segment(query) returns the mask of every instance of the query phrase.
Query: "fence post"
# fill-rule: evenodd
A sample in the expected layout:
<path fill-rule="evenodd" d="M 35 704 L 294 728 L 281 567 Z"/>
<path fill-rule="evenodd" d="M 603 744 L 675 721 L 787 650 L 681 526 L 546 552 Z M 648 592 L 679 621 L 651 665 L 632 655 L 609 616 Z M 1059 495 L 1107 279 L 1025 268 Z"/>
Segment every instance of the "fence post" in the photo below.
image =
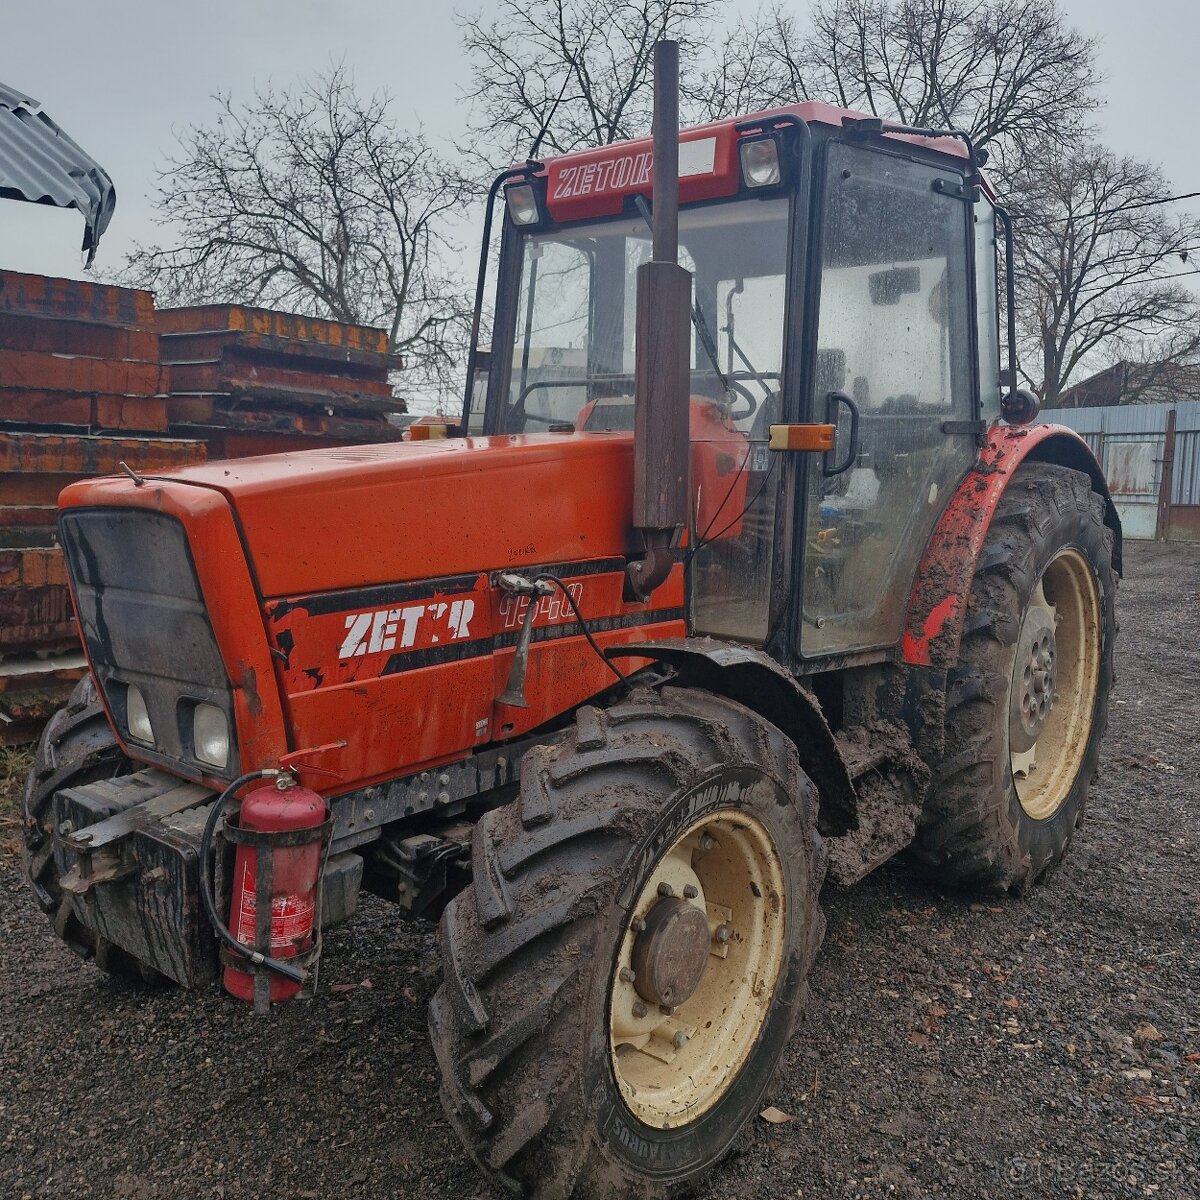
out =
<path fill-rule="evenodd" d="M 1164 439 L 1155 535 L 1156 540 L 1170 540 L 1170 514 L 1173 485 L 1173 465 L 1175 453 L 1176 410 L 1173 406 L 1167 413 Z"/>

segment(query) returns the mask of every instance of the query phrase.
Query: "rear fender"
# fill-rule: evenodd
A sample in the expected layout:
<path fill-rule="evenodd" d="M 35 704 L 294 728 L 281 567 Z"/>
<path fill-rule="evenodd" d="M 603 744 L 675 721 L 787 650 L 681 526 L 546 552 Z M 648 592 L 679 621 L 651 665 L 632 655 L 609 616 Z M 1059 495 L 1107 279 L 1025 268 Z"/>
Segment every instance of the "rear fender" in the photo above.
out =
<path fill-rule="evenodd" d="M 977 461 L 948 504 L 931 537 L 914 578 L 902 642 L 902 657 L 905 664 L 948 669 L 956 666 L 971 583 L 986 535 L 999 501 L 1020 464 L 1026 461 L 1053 463 L 1089 474 L 1093 490 L 1105 500 L 1105 522 L 1114 532 L 1114 568 L 1121 574 L 1121 525 L 1100 466 L 1083 438 L 1064 426 L 1040 424 L 1030 426 L 991 426 Z"/>
<path fill-rule="evenodd" d="M 706 638 L 687 638 L 645 642 L 610 650 L 609 654 L 651 659 L 675 669 L 677 682 L 711 691 L 741 704 L 768 720 L 795 743 L 801 765 L 818 790 L 820 801 L 818 828 L 824 836 L 840 836 L 859 828 L 856 793 L 836 741 L 814 696 L 802 689 L 794 678 L 765 653 L 743 646 Z"/>

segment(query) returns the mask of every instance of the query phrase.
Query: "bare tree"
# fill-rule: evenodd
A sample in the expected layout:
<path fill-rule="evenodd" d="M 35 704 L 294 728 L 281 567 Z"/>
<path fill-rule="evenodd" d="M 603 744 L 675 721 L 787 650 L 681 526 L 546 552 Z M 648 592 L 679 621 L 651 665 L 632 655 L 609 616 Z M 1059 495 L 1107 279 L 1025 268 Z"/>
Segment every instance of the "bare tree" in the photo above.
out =
<path fill-rule="evenodd" d="M 1026 148 L 1049 139 L 1060 141 L 1072 135 L 1095 105 L 1094 43 L 1066 24 L 1052 0 L 817 0 L 807 20 L 798 19 L 788 6 L 776 0 L 739 24 L 695 91 L 700 110 L 713 117 L 804 100 L 825 100 L 911 125 L 962 128 L 1012 170 Z"/>
<path fill-rule="evenodd" d="M 1133 400 L 1179 365 L 1193 361 L 1200 352 L 1200 301 L 1180 280 L 1195 271 L 1186 263 L 1200 247 L 1200 219 L 1170 214 L 1170 189 L 1159 168 L 1127 158 L 1121 160 L 1100 146 L 1087 146 L 1063 150 L 1027 168 L 1014 180 L 1020 296 L 1018 315 L 1026 351 L 1024 369 L 1047 407 L 1054 407 L 1079 371 L 1117 361 L 1134 363 L 1128 400 Z"/>
<path fill-rule="evenodd" d="M 165 303 L 235 302 L 272 305 L 300 313 L 387 328 L 392 348 L 419 379 L 448 379 L 459 359 L 469 324 L 470 304 L 449 262 L 456 249 L 442 239 L 444 224 L 474 193 L 474 185 L 435 153 L 422 134 L 402 133 L 389 118 L 386 95 L 360 96 L 346 71 L 339 66 L 292 89 L 258 91 L 250 101 L 236 104 L 230 95 L 217 96 L 221 111 L 214 125 L 190 127 L 180 137 L 179 153 L 160 171 L 155 206 L 172 239 L 165 245 L 139 246 L 127 258 L 126 278 L 155 289 Z"/>
<path fill-rule="evenodd" d="M 1033 341 L 1031 379 L 1052 405 L 1081 367 L 1119 356 L 1143 364 L 1142 379 L 1197 352 L 1197 311 L 1191 294 L 1164 276 L 1198 234 L 1186 221 L 1171 221 L 1159 206 L 1137 206 L 1165 195 L 1165 183 L 1155 170 L 1087 146 L 1087 118 L 1096 106 L 1095 44 L 1069 25 L 1054 0 L 817 0 L 804 17 L 782 0 L 768 0 L 751 16 L 721 30 L 715 0 L 498 0 L 497 16 L 460 18 L 479 83 L 472 95 L 480 144 L 493 150 L 493 166 L 523 158 L 535 143 L 557 153 L 643 134 L 649 125 L 651 51 L 655 40 L 668 35 L 682 41 L 686 56 L 682 78 L 691 117 L 717 119 L 805 100 L 823 100 L 912 125 L 963 129 L 992 154 L 990 173 L 1024 197 L 1023 304 L 1026 343 Z"/>
<path fill-rule="evenodd" d="M 483 155 L 493 167 L 524 158 L 535 144 L 557 153 L 643 135 L 649 130 L 652 90 L 651 65 L 654 42 L 665 37 L 682 40 L 681 70 L 686 75 L 697 59 L 697 41 L 706 31 L 705 23 L 718 11 L 717 0 L 499 0 L 494 17 L 460 15 L 464 44 L 479 84 L 468 96 Z"/>

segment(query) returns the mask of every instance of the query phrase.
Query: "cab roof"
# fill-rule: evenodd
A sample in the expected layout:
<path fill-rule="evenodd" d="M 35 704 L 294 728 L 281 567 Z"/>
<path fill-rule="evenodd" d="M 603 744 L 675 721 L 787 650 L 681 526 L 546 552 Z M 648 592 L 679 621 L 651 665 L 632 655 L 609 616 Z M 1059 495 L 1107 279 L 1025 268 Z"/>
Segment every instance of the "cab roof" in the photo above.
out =
<path fill-rule="evenodd" d="M 652 193 L 652 138 L 648 137 L 568 153 L 544 161 L 548 212 L 556 222 L 619 215 L 629 195 Z M 809 124 L 840 128 L 846 120 L 870 119 L 869 115 L 814 100 L 739 117 L 730 118 L 681 130 L 679 154 L 680 198 L 682 204 L 736 195 L 741 183 L 736 145 L 741 135 L 737 127 L 760 122 L 765 130 L 781 119 L 798 118 Z M 959 138 L 920 138 L 907 134 L 888 132 L 883 137 L 916 144 L 964 160 L 968 153 Z"/>

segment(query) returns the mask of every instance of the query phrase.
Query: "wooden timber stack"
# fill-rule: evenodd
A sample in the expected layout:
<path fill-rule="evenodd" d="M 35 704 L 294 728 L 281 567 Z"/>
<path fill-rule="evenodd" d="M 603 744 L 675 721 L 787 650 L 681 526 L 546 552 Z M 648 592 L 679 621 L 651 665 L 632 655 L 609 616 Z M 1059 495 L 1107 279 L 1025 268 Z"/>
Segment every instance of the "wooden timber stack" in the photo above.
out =
<path fill-rule="evenodd" d="M 156 310 L 150 292 L 0 271 L 0 745 L 30 740 L 85 671 L 56 533 L 56 507 L 59 491 L 78 478 L 116 473 L 122 461 L 140 472 L 161 473 L 210 459 L 396 439 L 401 433 L 386 418 L 404 406 L 391 396 L 386 333 L 235 305 Z"/>

